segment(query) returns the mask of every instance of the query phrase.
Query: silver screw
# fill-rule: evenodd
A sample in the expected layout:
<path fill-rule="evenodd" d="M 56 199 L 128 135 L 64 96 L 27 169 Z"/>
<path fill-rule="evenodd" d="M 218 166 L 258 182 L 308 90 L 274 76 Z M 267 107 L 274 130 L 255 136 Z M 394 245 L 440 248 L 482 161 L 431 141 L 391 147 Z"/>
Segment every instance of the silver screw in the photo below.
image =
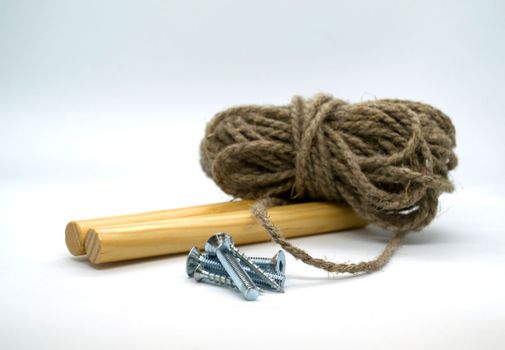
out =
<path fill-rule="evenodd" d="M 231 244 L 228 238 L 223 236 L 213 235 L 207 241 L 205 245 L 206 252 L 210 255 L 216 255 L 219 261 L 237 287 L 242 293 L 246 300 L 256 300 L 259 294 L 259 290 L 247 273 L 242 268 L 229 248 Z"/>
<path fill-rule="evenodd" d="M 265 271 L 275 274 L 281 275 L 285 273 L 286 260 L 284 252 L 281 250 L 271 258 L 261 257 L 249 257 L 250 260 L 261 268 Z M 191 273 L 202 260 L 201 259 L 205 258 L 214 259 L 209 256 L 202 256 L 200 252 L 196 246 L 190 250 L 188 255 L 187 266 L 187 272 L 189 277 L 192 277 L 192 273 Z"/>
<path fill-rule="evenodd" d="M 234 256 L 239 259 L 242 264 L 249 267 L 255 273 L 267 284 L 274 290 L 279 292 L 283 292 L 282 287 L 273 279 L 266 275 L 264 271 L 253 262 L 242 252 L 235 247 L 233 240 L 230 235 L 220 232 L 211 237 L 214 241 L 226 242 L 227 248 L 230 253 Z M 210 253 L 207 249 L 207 242 L 205 248 L 208 253 Z"/>
<path fill-rule="evenodd" d="M 193 277 L 195 271 L 198 265 L 202 265 L 205 269 L 209 269 L 218 270 L 222 272 L 227 272 L 226 271 L 219 261 L 215 256 L 212 257 L 207 255 L 207 256 L 202 255 L 197 247 L 195 245 L 190 251 L 187 258 L 186 265 L 186 272 L 189 277 Z"/>
<path fill-rule="evenodd" d="M 226 274 L 226 271 L 217 258 L 213 256 L 205 255 L 201 255 L 201 254 L 197 247 L 193 247 L 190 251 L 187 258 L 186 269 L 188 276 L 192 277 L 197 266 L 201 264 L 204 269 L 221 274 Z M 255 284 L 261 285 L 261 287 L 270 289 L 271 287 L 268 285 L 252 271 L 247 266 L 242 268 L 247 272 Z M 264 272 L 267 276 L 273 279 L 282 287 L 284 286 L 285 282 L 285 275 L 279 274 L 272 272 Z M 257 259 L 262 259 L 264 263 L 264 261 L 272 261 L 268 258 L 254 258 Z M 270 265 L 273 268 L 274 267 Z"/>
<path fill-rule="evenodd" d="M 285 253 L 280 249 L 272 258 L 262 257 L 249 257 L 250 260 L 261 268 L 265 270 L 271 270 L 277 274 L 284 274 L 286 267 L 286 260 Z"/>
<path fill-rule="evenodd" d="M 225 286 L 230 288 L 237 289 L 234 283 L 229 277 L 221 275 L 204 270 L 202 266 L 198 265 L 195 269 L 194 274 L 193 273 L 194 279 L 198 282 L 205 280 L 211 282 L 218 285 Z"/>
<path fill-rule="evenodd" d="M 206 270 L 200 263 L 195 269 L 192 276 L 197 282 L 204 281 L 208 281 L 209 283 L 230 288 L 235 290 L 239 290 L 238 289 L 232 279 L 229 277 L 224 269 L 219 271 L 210 271 Z M 260 294 L 264 290 L 259 289 Z M 219 262 L 217 263 L 221 266 Z"/>

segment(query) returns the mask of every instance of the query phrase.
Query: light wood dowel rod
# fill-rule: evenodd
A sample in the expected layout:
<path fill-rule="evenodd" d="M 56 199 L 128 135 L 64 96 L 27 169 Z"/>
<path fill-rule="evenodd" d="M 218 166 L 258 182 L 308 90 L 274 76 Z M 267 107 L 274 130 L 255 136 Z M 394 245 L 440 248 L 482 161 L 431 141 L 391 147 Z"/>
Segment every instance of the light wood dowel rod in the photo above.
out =
<path fill-rule="evenodd" d="M 197 206 L 193 207 L 156 211 L 119 216 L 108 217 L 96 219 L 73 221 L 67 224 L 65 231 L 65 242 L 70 253 L 76 256 L 86 254 L 84 244 L 88 230 L 91 228 L 146 222 L 201 215 L 214 214 L 231 211 L 246 209 L 250 207 L 254 201 L 246 200 L 229 202 Z"/>
<path fill-rule="evenodd" d="M 236 211 L 190 217 L 184 217 L 145 223 L 138 223 L 96 228 L 90 228 L 85 243 L 88 259 L 95 264 L 187 252 L 195 245 L 202 248 L 208 237 L 217 232 L 226 232 L 232 235 L 236 244 L 245 244 L 266 241 L 271 238 L 257 222 L 248 209 L 244 209 Z M 329 232 L 366 226 L 366 222 L 355 214 L 347 205 L 324 202 L 313 202 L 275 207 L 268 210 L 272 220 L 282 231 L 286 238 Z"/>

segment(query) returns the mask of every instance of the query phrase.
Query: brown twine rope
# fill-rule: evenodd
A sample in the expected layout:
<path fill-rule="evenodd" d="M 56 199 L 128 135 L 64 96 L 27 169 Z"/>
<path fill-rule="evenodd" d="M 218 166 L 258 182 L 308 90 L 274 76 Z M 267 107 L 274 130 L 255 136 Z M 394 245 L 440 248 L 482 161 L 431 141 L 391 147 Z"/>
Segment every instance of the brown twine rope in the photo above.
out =
<path fill-rule="evenodd" d="M 204 171 L 227 193 L 237 197 L 258 200 L 251 210 L 275 242 L 295 257 L 310 265 L 332 272 L 358 273 L 376 271 L 386 264 L 407 232 L 420 230 L 431 222 L 437 212 L 439 194 L 454 190 L 447 173 L 457 165 L 457 158 L 453 151 L 455 144 L 455 129 L 449 118 L 436 108 L 419 102 L 387 99 L 350 104 L 326 94 L 320 94 L 311 99 L 295 96 L 289 106 L 266 106 L 250 105 L 234 107 L 218 113 L 209 123 L 201 147 L 201 164 Z M 306 252 L 285 240 L 279 230 L 269 218 L 267 208 L 272 205 L 292 200 L 320 200 L 345 201 L 361 216 L 369 222 L 395 232 L 382 253 L 372 260 L 356 263 L 336 263 L 312 257 Z"/>

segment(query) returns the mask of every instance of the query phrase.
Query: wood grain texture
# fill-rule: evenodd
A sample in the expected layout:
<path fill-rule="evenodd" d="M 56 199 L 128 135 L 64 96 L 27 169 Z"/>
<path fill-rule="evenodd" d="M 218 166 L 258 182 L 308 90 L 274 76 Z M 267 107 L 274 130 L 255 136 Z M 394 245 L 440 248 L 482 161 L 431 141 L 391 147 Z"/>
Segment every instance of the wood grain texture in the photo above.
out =
<path fill-rule="evenodd" d="M 106 227 L 90 228 L 85 243 L 88 258 L 91 262 L 96 264 L 187 252 L 194 246 L 202 248 L 208 237 L 217 232 L 226 232 L 232 235 L 237 245 L 267 241 L 271 238 L 259 224 L 248 209 L 244 209 L 228 212 L 139 223 L 133 223 Z M 274 207 L 269 210 L 270 218 L 282 231 L 287 238 L 362 227 L 368 224 L 361 218 L 347 205 L 324 202 L 312 202 Z"/>
<path fill-rule="evenodd" d="M 65 241 L 68 249 L 71 254 L 77 256 L 86 254 L 85 247 L 85 242 L 88 231 L 91 228 L 109 227 L 109 226 L 148 222 L 200 215 L 215 214 L 230 211 L 246 209 L 250 207 L 254 202 L 249 200 L 241 200 L 239 201 L 229 202 L 174 209 L 148 212 L 126 215 L 76 221 L 72 221 L 67 224 L 65 231 Z"/>

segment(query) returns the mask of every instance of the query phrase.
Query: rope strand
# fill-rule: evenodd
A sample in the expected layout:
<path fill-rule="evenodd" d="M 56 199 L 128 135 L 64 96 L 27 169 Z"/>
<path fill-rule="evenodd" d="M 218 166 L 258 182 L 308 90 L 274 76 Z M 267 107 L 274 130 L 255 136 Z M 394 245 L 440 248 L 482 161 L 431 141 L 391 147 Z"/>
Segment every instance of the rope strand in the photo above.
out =
<path fill-rule="evenodd" d="M 357 263 L 336 263 L 319 258 L 315 258 L 302 249 L 295 246 L 285 239 L 278 227 L 273 224 L 268 214 L 267 208 L 271 206 L 270 202 L 270 199 L 257 200 L 250 210 L 265 230 L 272 238 L 273 241 L 281 246 L 286 251 L 296 258 L 309 265 L 334 273 L 347 273 L 356 274 L 366 272 L 373 272 L 382 268 L 390 259 L 398 247 L 406 232 L 399 232 L 393 235 L 386 245 L 382 252 L 376 257 L 370 260 Z"/>

